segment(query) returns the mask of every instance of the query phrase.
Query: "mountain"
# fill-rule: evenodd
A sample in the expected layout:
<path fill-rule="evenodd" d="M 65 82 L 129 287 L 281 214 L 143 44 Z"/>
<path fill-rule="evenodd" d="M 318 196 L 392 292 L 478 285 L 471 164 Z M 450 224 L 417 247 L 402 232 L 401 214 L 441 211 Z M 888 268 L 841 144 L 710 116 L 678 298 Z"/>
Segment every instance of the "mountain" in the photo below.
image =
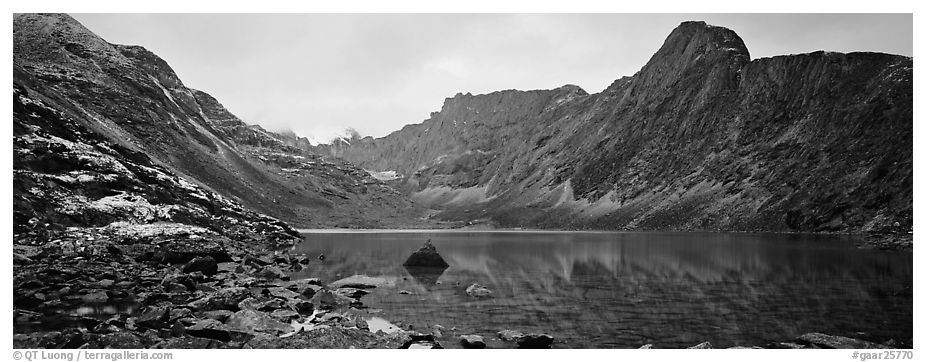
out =
<path fill-rule="evenodd" d="M 551 90 L 518 91 L 509 90 L 480 95 L 462 94 L 446 99 L 441 110 L 420 124 L 409 125 L 382 138 L 359 138 L 318 147 L 319 152 L 342 158 L 375 172 L 396 174 L 400 178 L 391 183 L 417 201 L 443 210 L 437 218 L 499 225 L 578 229 L 833 231 L 843 232 L 878 231 L 906 232 L 912 228 L 912 59 L 904 56 L 865 52 L 851 53 L 817 52 L 752 60 L 743 40 L 729 29 L 698 22 L 684 22 L 671 32 L 662 46 L 636 74 L 616 80 L 599 94 L 589 94 L 572 84 Z"/>
<path fill-rule="evenodd" d="M 209 94 L 185 86 L 165 60 L 140 46 L 110 44 L 66 14 L 17 14 L 14 18 L 14 88 L 24 104 L 41 104 L 42 109 L 67 123 L 66 127 L 44 118 L 35 118 L 26 113 L 17 118 L 18 136 L 41 134 L 43 138 L 68 140 L 67 147 L 106 154 L 113 153 L 93 142 L 100 142 L 120 155 L 110 155 L 119 161 L 146 158 L 140 166 L 151 167 L 239 204 L 248 209 L 303 227 L 395 227 L 421 223 L 416 219 L 424 212 L 406 197 L 351 163 L 313 153 L 307 140 L 291 134 L 278 134 L 244 123 Z M 97 185 L 72 185 L 71 193 L 84 195 L 91 202 L 110 193 L 103 190 L 116 186 L 105 183 Z M 41 211 L 38 216 L 26 211 L 29 202 L 23 201 L 14 210 L 17 222 L 35 217 L 56 219 L 54 208 Z M 55 165 L 69 172 L 83 173 L 104 171 L 86 168 L 75 159 L 57 159 Z M 15 172 L 42 166 L 14 159 Z M 31 143 L 14 143 L 14 157 L 29 149 Z M 26 197 L 19 188 L 21 184 L 14 178 L 14 198 Z M 131 191 L 150 202 L 152 195 Z"/>

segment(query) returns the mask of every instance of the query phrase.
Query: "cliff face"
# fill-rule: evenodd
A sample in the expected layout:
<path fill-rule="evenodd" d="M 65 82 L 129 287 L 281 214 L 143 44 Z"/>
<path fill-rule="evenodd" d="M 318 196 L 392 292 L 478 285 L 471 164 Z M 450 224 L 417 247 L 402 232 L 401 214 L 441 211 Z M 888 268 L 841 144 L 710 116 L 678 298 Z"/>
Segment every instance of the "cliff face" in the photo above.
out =
<path fill-rule="evenodd" d="M 323 146 L 319 149 L 374 171 L 396 171 L 401 178 L 392 182 L 419 201 L 445 210 L 439 217 L 467 221 L 488 219 L 501 226 L 528 226 L 564 228 L 815 231 L 907 231 L 912 225 L 912 58 L 878 53 L 812 53 L 751 60 L 745 44 L 732 30 L 688 21 L 674 30 L 646 65 L 636 75 L 619 79 L 601 93 L 589 95 L 574 85 L 542 91 L 505 91 L 482 95 L 457 95 L 421 124 L 411 125 L 380 139 L 365 138 Z"/>
<path fill-rule="evenodd" d="M 206 93 L 186 87 L 165 61 L 142 47 L 111 44 L 98 37 L 69 16 L 60 14 L 19 14 L 14 17 L 14 86 L 83 129 L 130 152 L 147 155 L 152 163 L 195 184 L 222 195 L 251 209 L 305 227 L 336 226 L 385 227 L 407 225 L 419 212 L 408 198 L 348 162 L 321 156 L 307 150 L 307 142 L 292 135 L 280 135 L 246 124 L 229 112 L 216 100 Z M 25 117 L 20 120 L 25 125 L 46 121 Z"/>

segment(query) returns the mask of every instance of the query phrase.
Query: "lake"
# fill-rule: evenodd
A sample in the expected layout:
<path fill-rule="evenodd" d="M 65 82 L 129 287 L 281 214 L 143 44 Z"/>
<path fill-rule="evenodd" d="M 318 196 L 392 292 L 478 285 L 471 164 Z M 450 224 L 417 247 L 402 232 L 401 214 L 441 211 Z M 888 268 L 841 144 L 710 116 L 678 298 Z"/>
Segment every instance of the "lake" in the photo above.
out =
<path fill-rule="evenodd" d="M 436 324 L 444 327 L 445 347 L 454 348 L 457 334 L 480 334 L 490 346 L 504 346 L 494 338 L 503 329 L 552 334 L 557 348 L 635 348 L 652 342 L 657 348 L 681 348 L 709 340 L 716 348 L 759 345 L 774 341 L 787 341 L 810 331 L 861 338 L 876 342 L 912 340 L 912 302 L 913 258 L 910 252 L 863 250 L 855 247 L 855 237 L 805 234 L 576 232 L 314 232 L 304 234 L 306 240 L 292 249 L 314 256 L 324 252 L 325 261 L 313 259 L 307 268 L 292 277 L 319 277 L 328 282 L 355 275 L 378 277 L 384 284 L 362 298 L 365 306 L 379 317 L 405 328 L 426 331 Z M 429 238 L 450 266 L 444 270 L 407 270 L 401 264 Z M 477 282 L 493 291 L 491 298 L 477 299 L 465 294 L 465 287 Z"/>

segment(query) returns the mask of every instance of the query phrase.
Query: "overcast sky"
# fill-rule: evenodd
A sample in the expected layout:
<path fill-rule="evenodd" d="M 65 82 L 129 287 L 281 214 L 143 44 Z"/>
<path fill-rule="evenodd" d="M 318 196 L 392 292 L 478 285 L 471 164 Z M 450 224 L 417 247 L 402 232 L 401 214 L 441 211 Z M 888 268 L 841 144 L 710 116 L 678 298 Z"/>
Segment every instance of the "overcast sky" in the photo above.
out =
<path fill-rule="evenodd" d="M 209 92 L 244 121 L 273 130 L 291 130 L 314 141 L 327 140 L 351 126 L 364 135 L 383 136 L 407 124 L 420 122 L 442 106 L 443 100 L 459 92 L 478 94 L 507 89 L 547 89 L 576 83 L 590 93 L 599 92 L 617 78 L 637 72 L 682 20 L 702 20 L 732 29 L 743 38 L 753 58 L 816 51 L 875 51 L 912 56 L 912 14 L 433 14 L 72 14 L 78 21 L 111 43 L 142 45 L 166 60 L 187 86 Z"/>

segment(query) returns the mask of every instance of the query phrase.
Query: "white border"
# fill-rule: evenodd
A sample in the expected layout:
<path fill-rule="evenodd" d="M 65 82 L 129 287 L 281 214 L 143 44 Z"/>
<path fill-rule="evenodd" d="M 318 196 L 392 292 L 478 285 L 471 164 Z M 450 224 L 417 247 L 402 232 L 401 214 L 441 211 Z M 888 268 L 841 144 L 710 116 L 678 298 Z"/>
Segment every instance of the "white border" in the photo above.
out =
<path fill-rule="evenodd" d="M 787 0 L 755 2 L 739 0 L 705 1 L 640 1 L 629 3 L 582 0 L 546 0 L 526 1 L 474 0 L 448 2 L 415 0 L 358 0 L 346 2 L 306 2 L 298 3 L 282 0 L 219 2 L 172 0 L 140 2 L 108 0 L 73 1 L 61 0 L 47 1 L 30 0 L 14 2 L 6 24 L 8 40 L 3 44 L 12 55 L 12 12 L 166 12 L 170 13 L 187 12 L 203 13 L 230 12 L 246 13 L 303 12 L 385 13 L 460 12 L 487 13 L 491 12 L 554 13 L 610 12 L 631 13 L 660 12 L 685 13 L 775 12 L 814 13 L 842 12 L 849 13 L 869 12 L 874 13 L 914 13 L 914 65 L 921 55 L 916 40 L 921 39 L 920 14 L 922 1 L 862 1 L 814 2 L 803 0 Z M 599 361 L 618 360 L 651 360 L 770 361 L 778 362 L 789 359 L 851 361 L 851 350 L 711 350 L 568 350 L 534 351 L 496 350 L 490 352 L 449 352 L 361 350 L 351 351 L 345 356 L 344 351 L 264 350 L 259 351 L 235 350 L 196 351 L 174 350 L 175 361 L 198 361 L 214 359 L 247 360 L 263 358 L 301 360 L 308 359 L 344 359 L 397 360 L 420 359 L 470 362 L 475 359 L 510 360 L 518 359 L 545 360 L 565 360 L 579 358 Z M 12 236 L 12 181 L 7 177 L 5 190 L 6 235 Z M 12 123 L 8 121 L 3 130 L 7 140 L 3 162 L 9 176 L 12 170 L 11 155 Z M 914 160 L 921 159 L 923 145 L 920 129 L 914 120 Z M 7 294 L 2 305 L 10 316 L 12 310 L 11 282 L 10 277 L 1 279 Z M 1 338 L 8 354 L 12 346 L 12 320 L 8 317 L 9 326 Z M 12 275 L 12 244 L 8 241 L 4 249 L 8 277 Z M 918 178 L 914 176 L 914 210 L 924 210 L 916 188 Z M 922 279 L 916 267 L 922 257 L 914 255 L 915 286 L 920 286 Z M 914 328 L 922 326 L 922 313 L 914 313 Z M 914 360 L 924 359 L 919 348 L 914 348 Z M 923 230 L 921 221 L 914 219 L 914 230 Z M 8 115 L 12 114 L 11 103 L 3 103 Z M 8 72 L 12 67 L 12 56 L 6 58 Z M 6 73 L 7 85 L 12 84 L 12 73 Z M 915 101 L 914 115 L 918 114 L 920 102 Z M 923 344 L 921 338 L 913 340 L 916 347 Z M 918 168 L 914 163 L 914 175 Z"/>

